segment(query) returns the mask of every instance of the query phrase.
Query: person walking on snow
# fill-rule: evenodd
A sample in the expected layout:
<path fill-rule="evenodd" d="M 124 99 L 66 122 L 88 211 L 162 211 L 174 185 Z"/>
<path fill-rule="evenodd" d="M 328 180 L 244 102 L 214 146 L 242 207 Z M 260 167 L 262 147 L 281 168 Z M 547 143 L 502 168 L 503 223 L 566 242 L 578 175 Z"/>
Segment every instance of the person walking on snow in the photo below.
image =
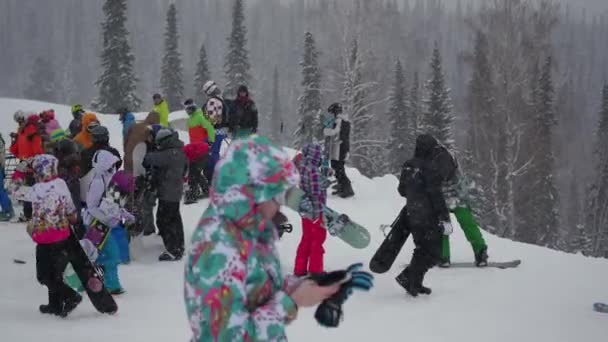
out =
<path fill-rule="evenodd" d="M 0 222 L 4 222 L 9 221 L 14 217 L 14 212 L 13 208 L 12 203 L 7 193 L 5 186 L 4 187 L 6 172 L 5 174 L 6 158 L 6 145 L 1 133 L 0 134 L 0 205 L 2 210 L 0 213 Z"/>
<path fill-rule="evenodd" d="M 348 158 L 350 150 L 350 138 L 351 124 L 348 119 L 347 115 L 343 113 L 342 105 L 338 103 L 334 103 L 328 107 L 328 112 L 333 115 L 335 119 L 331 127 L 324 128 L 323 133 L 325 137 L 330 139 L 328 155 L 331 162 L 331 166 L 334 171 L 337 182 L 337 188 L 335 194 L 342 198 L 348 198 L 354 196 L 354 192 L 352 188 L 351 182 L 346 173 L 345 168 L 345 163 Z"/>
<path fill-rule="evenodd" d="M 85 113 L 83 106 L 79 104 L 76 104 L 71 107 L 71 109 L 73 120 L 70 122 L 68 130 L 69 128 L 70 137 L 73 138 L 77 136 L 75 135 L 78 135 L 82 129 L 82 117 Z"/>
<path fill-rule="evenodd" d="M 159 94 L 157 93 L 153 95 L 153 100 L 154 106 L 152 111 L 158 113 L 160 117 L 160 125 L 166 128 L 170 127 L 169 126 L 169 115 L 170 113 L 168 104 L 166 100 Z"/>
<path fill-rule="evenodd" d="M 182 258 L 184 251 L 184 231 L 180 209 L 180 204 L 183 192 L 183 180 L 187 170 L 186 157 L 183 150 L 184 144 L 178 137 L 177 132 L 171 129 L 162 128 L 156 135 L 155 140 L 158 150 L 147 154 L 144 160 L 144 168 L 151 170 L 152 184 L 157 190 L 159 201 L 156 220 L 166 250 L 159 257 L 159 261 L 176 261 Z"/>
<path fill-rule="evenodd" d="M 233 104 L 234 107 L 232 111 L 229 115 L 229 131 L 232 135 L 233 139 L 237 139 L 243 137 L 247 137 L 253 134 L 256 134 L 258 129 L 258 111 L 255 102 L 250 97 L 249 90 L 245 85 L 241 85 L 238 89 L 236 98 Z"/>
<path fill-rule="evenodd" d="M 97 225 L 102 225 L 110 229 L 105 240 L 101 246 L 97 246 L 100 250 L 100 254 L 96 262 L 104 268 L 104 285 L 111 294 L 123 294 L 124 290 L 121 285 L 118 275 L 118 266 L 120 263 L 120 256 L 117 244 L 111 230 L 119 226 L 123 220 L 133 223 L 135 220 L 133 216 L 114 202 L 112 198 L 107 199 L 107 194 L 113 177 L 116 172 L 116 166 L 119 160 L 115 155 L 105 150 L 99 150 L 93 158 L 94 177 L 90 184 L 86 199 L 87 208 L 83 219 L 85 224 L 88 227 L 83 239 L 88 239 L 95 243 L 93 236 Z"/>
<path fill-rule="evenodd" d="M 304 276 L 310 273 L 321 273 L 324 269 L 323 260 L 324 250 L 323 245 L 326 239 L 327 231 L 323 226 L 324 222 L 323 210 L 326 203 L 327 180 L 322 175 L 320 169 L 322 165 L 322 147 L 317 144 L 308 144 L 303 148 L 301 161 L 298 167 L 301 176 L 300 187 L 305 193 L 307 205 L 302 206 L 304 210 L 301 211 L 302 221 L 302 237 L 297 250 L 294 269 L 294 275 L 299 276 Z"/>
<path fill-rule="evenodd" d="M 63 273 L 70 259 L 68 240 L 71 234 L 70 225 L 76 222 L 77 218 L 76 209 L 73 203 L 67 186 L 64 181 L 57 176 L 57 159 L 50 155 L 43 154 L 34 157 L 30 163 L 36 178 L 36 184 L 30 187 L 24 186 L 25 174 L 17 169 L 13 175 L 16 187 L 14 194 L 17 199 L 33 203 L 34 214 L 26 229 L 36 244 L 36 273 L 38 281 L 48 289 L 48 304 L 40 305 L 39 312 L 46 314 L 54 314 L 65 318 L 82 300 L 81 296 L 63 282 Z"/>
<path fill-rule="evenodd" d="M 396 224 L 395 228 L 411 232 L 416 246 L 410 263 L 395 279 L 411 296 L 415 297 L 419 294 L 431 294 L 431 289 L 423 285 L 424 277 L 428 270 L 438 264 L 441 254 L 441 239 L 443 234 L 451 234 L 452 230 L 448 209 L 445 203 L 442 191 L 443 180 L 440 171 L 433 162 L 427 159 L 432 150 L 424 136 L 419 136 L 417 140 L 414 157 L 404 163 L 400 177 L 398 190 L 399 194 L 407 199 L 406 205 Z"/>
<path fill-rule="evenodd" d="M 209 182 L 212 180 L 214 168 L 220 157 L 221 146 L 228 135 L 228 107 L 221 94 L 221 90 L 214 81 L 209 81 L 204 84 L 203 90 L 207 96 L 208 99 L 203 109 L 211 121 L 214 126 L 215 134 L 214 142 L 211 146 L 210 158 L 207 166 L 205 170 L 205 175 Z"/>
<path fill-rule="evenodd" d="M 481 267 L 487 266 L 488 262 L 487 245 L 481 233 L 479 226 L 472 213 L 468 191 L 468 183 L 461 171 L 455 157 L 450 153 L 446 147 L 441 144 L 433 137 L 429 135 L 423 135 L 418 137 L 427 144 L 429 153 L 425 157 L 428 161 L 432 163 L 434 168 L 440 171 L 443 182 L 443 193 L 449 210 L 453 213 L 457 220 L 473 250 L 475 259 L 476 266 Z M 440 267 L 450 267 L 450 245 L 449 236 L 444 236 L 442 242 L 442 253 Z"/>
<path fill-rule="evenodd" d="M 294 166 L 282 150 L 273 146 L 263 137 L 252 137 L 233 142 L 227 152 L 226 157 L 219 162 L 212 187 L 211 201 L 192 237 L 192 246 L 186 263 L 185 280 L 185 302 L 193 336 L 192 341 L 286 341 L 285 326 L 295 319 L 300 308 L 316 305 L 338 291 L 338 286 L 320 287 L 310 281 L 296 283 L 293 279 L 286 281 L 283 277 L 275 242 L 278 234 L 272 220 L 279 211 L 280 205 L 275 199 L 297 184 L 299 178 Z"/>

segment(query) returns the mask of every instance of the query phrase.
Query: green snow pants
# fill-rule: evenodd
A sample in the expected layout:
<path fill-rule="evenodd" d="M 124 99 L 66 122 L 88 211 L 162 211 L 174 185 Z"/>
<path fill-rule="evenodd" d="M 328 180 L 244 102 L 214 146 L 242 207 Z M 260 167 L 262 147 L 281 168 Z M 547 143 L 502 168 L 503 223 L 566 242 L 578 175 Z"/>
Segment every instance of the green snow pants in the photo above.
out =
<path fill-rule="evenodd" d="M 464 233 L 466 238 L 470 243 L 475 254 L 482 250 L 486 245 L 480 230 L 479 226 L 474 217 L 469 207 L 457 207 L 451 211 L 455 216 Z M 442 242 L 442 260 L 450 260 L 450 245 L 449 236 L 444 235 Z"/>

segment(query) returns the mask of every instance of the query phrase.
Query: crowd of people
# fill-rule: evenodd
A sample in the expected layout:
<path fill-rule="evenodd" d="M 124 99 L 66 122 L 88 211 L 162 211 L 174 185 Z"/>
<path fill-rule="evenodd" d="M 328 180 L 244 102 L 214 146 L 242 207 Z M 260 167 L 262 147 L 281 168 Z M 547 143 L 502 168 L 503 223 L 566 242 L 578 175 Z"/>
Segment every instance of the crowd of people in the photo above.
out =
<path fill-rule="evenodd" d="M 290 160 L 285 151 L 258 134 L 258 112 L 246 86 L 240 86 L 235 100 L 225 100 L 216 82 L 210 81 L 203 86 L 208 99 L 201 107 L 191 99 L 184 100 L 189 140 L 185 145 L 171 126 L 167 101 L 159 94 L 153 94 L 153 110 L 139 123 L 127 107 L 116 111 L 122 126 L 122 155 L 110 142 L 110 132 L 93 113 L 86 112 L 80 104 L 72 106 L 73 119 L 64 131 L 51 109 L 38 113 L 18 111 L 13 116 L 19 128 L 11 136 L 9 151 L 20 161 L 10 181 L 9 189 L 0 188 L 0 221 L 16 218 L 9 194 L 22 203 L 23 210 L 18 220 L 26 223 L 36 247 L 37 279 L 48 288 L 49 303 L 40 306 L 40 312 L 66 317 L 83 299 L 73 287 L 66 285 L 65 270 L 70 261 L 70 239 L 75 236 L 94 263 L 103 269 L 105 288 L 113 295 L 124 294 L 118 271 L 119 265 L 130 262 L 129 246 L 141 236 L 159 233 L 165 248 L 158 261 L 177 261 L 186 256 L 185 302 L 195 340 L 277 340 L 285 337 L 284 325 L 296 318 L 298 308 L 316 306 L 315 318 L 323 326 L 336 327 L 342 318 L 342 306 L 355 289 L 370 290 L 374 278 L 357 263 L 343 270 L 327 272 L 324 266 L 324 245 L 327 235 L 323 212 L 331 177 L 335 176 L 334 194 L 345 199 L 354 196 L 353 188 L 344 168 L 349 154 L 351 125 L 339 102 L 330 105 L 323 123 L 325 141 L 307 144 Z M 412 233 L 416 247 L 410 265 L 395 279 L 412 296 L 432 293 L 423 283 L 424 274 L 436 264 L 449 267 L 450 212 L 455 214 L 474 250 L 477 266 L 487 265 L 487 248 L 460 188 L 462 179 L 454 156 L 431 135 L 419 135 L 414 156 L 403 165 L 398 192 L 409 200 L 394 226 Z M 304 193 L 306 205 L 301 205 L 302 237 L 297 251 L 292 277 L 283 277 L 275 245 L 287 217 L 279 211 L 291 187 L 299 187 Z M 186 255 L 180 203 L 191 204 L 208 197 L 209 204 L 193 234 L 191 247 Z M 0 162 L 5 163 L 4 141 L 0 135 Z M 221 146 L 228 138 L 230 145 L 220 156 Z M 5 177 L 3 166 L 0 179 Z"/>

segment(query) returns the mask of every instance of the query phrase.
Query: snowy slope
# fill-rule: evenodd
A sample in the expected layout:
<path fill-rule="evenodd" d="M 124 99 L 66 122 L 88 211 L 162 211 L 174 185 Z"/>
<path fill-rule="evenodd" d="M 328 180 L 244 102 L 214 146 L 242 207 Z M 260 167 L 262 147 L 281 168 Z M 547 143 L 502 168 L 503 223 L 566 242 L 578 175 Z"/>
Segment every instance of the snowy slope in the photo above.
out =
<path fill-rule="evenodd" d="M 370 294 L 355 294 L 345 306 L 345 319 L 340 328 L 331 330 L 320 328 L 313 319 L 314 310 L 302 310 L 297 321 L 288 328 L 290 341 L 405 341 L 438 342 L 453 341 L 480 342 L 545 341 L 550 342 L 603 341 L 608 334 L 608 316 L 595 313 L 590 309 L 593 301 L 608 300 L 608 261 L 567 254 L 501 239 L 486 234 L 491 259 L 502 260 L 521 258 L 524 263 L 517 269 L 508 270 L 486 269 L 472 269 L 430 270 L 426 282 L 434 291 L 432 297 L 410 298 L 396 285 L 394 278 L 400 271 L 398 266 L 408 261 L 412 251 L 411 241 L 407 244 L 393 270 L 384 275 L 376 275 L 376 286 Z M 127 294 L 117 298 L 120 310 L 116 316 L 98 315 L 86 299 L 66 320 L 39 314 L 36 307 L 46 301 L 46 290 L 35 281 L 34 246 L 21 224 L 2 224 L 0 231 L 0 341 L 26 341 L 55 340 L 64 342 L 91 341 L 186 341 L 190 335 L 182 299 L 183 264 L 161 264 L 155 261 L 163 246 L 158 237 L 146 238 L 144 256 L 119 270 Z M 329 204 L 369 228 L 372 234 L 372 244 L 367 250 L 356 250 L 329 236 L 326 246 L 326 265 L 328 269 L 344 267 L 355 261 L 367 262 L 383 238 L 377 227 L 384 223 L 390 224 L 405 201 L 396 193 L 397 179 L 391 176 L 371 180 L 361 176 L 356 170 L 347 170 L 354 182 L 356 197 L 348 200 L 330 198 Z M 18 108 L 38 110 L 54 107 L 59 114 L 61 124 L 67 126 L 70 108 L 19 100 L 0 99 L 0 106 L 5 112 L 0 120 L 0 130 L 4 135 L 13 127 L 12 112 Z M 285 235 L 280 245 L 285 270 L 290 271 L 299 238 L 299 221 L 295 212 L 285 211 L 295 226 L 294 233 Z M 453 261 L 470 261 L 473 257 L 461 231 L 456 230 L 453 237 Z M 206 205 L 204 201 L 197 205 L 181 208 L 188 239 Z M 120 127 L 116 116 L 101 116 L 101 121 L 110 127 L 114 144 L 120 146 Z M 13 257 L 27 261 L 26 265 L 13 264 Z"/>

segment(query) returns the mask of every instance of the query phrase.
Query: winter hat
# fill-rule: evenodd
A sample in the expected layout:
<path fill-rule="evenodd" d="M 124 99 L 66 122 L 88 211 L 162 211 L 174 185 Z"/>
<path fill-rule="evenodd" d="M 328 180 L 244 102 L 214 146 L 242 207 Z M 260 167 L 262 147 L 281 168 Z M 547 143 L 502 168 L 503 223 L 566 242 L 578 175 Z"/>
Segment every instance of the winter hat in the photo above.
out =
<path fill-rule="evenodd" d="M 27 123 L 33 123 L 35 124 L 39 122 L 40 120 L 40 118 L 38 114 L 34 112 L 26 112 L 25 114 L 25 118 Z"/>
<path fill-rule="evenodd" d="M 135 190 L 135 182 L 134 178 L 131 173 L 130 173 L 123 170 L 116 172 L 112 178 L 111 182 L 116 185 L 117 189 L 122 193 L 133 193 Z"/>
<path fill-rule="evenodd" d="M 109 132 L 107 128 L 103 126 L 98 125 L 94 127 L 90 130 L 90 131 L 93 143 L 108 143 L 109 141 Z"/>
<path fill-rule="evenodd" d="M 164 141 L 171 138 L 173 136 L 174 132 L 174 131 L 168 128 L 162 128 L 156 133 L 155 138 L 155 142 L 158 146 L 159 145 Z"/>
<path fill-rule="evenodd" d="M 163 129 L 163 126 L 159 124 L 155 124 L 150 126 L 152 135 L 153 137 L 157 137 L 156 136 L 161 129 Z"/>
<path fill-rule="evenodd" d="M 163 99 L 162 98 L 162 97 L 159 93 L 155 93 L 152 98 L 153 98 L 153 100 Z"/>
<path fill-rule="evenodd" d="M 416 141 L 415 150 L 415 157 L 418 158 L 425 159 L 431 157 L 433 151 L 439 144 L 437 140 L 432 135 L 428 134 L 422 134 L 417 137 Z"/>
<path fill-rule="evenodd" d="M 83 107 L 83 106 L 79 104 L 76 104 L 71 107 L 71 111 L 73 114 L 80 113 L 84 112 Z"/>
<path fill-rule="evenodd" d="M 241 92 L 244 92 L 248 95 L 246 96 L 249 96 L 249 91 L 247 87 L 248 86 L 242 85 L 241 84 L 238 88 L 237 95 L 240 95 Z"/>
<path fill-rule="evenodd" d="M 334 103 L 329 106 L 327 111 L 330 113 L 337 115 L 341 114 L 343 112 L 343 108 L 341 104 L 339 103 Z"/>
<path fill-rule="evenodd" d="M 235 222 L 251 216 L 255 204 L 266 202 L 284 193 L 290 188 L 299 185 L 299 175 L 294 165 L 285 151 L 273 145 L 266 137 L 258 136 L 252 136 L 233 142 L 228 149 L 225 156 L 216 166 L 211 189 L 210 203 L 213 209 L 210 214 L 213 215 L 213 211 L 222 216 Z"/>
<path fill-rule="evenodd" d="M 38 181 L 45 182 L 51 180 L 57 176 L 57 170 L 58 162 L 57 158 L 52 155 L 48 154 L 43 154 L 35 156 L 32 162 L 32 167 L 35 176 Z"/>
<path fill-rule="evenodd" d="M 49 109 L 51 110 L 47 110 L 43 111 L 40 115 L 40 118 L 43 120 L 54 120 L 55 118 L 55 113 L 53 109 Z"/>
<path fill-rule="evenodd" d="M 21 110 L 17 110 L 14 114 L 13 117 L 15 122 L 24 121 L 25 121 L 25 112 Z"/>
<path fill-rule="evenodd" d="M 213 94 L 219 89 L 215 82 L 211 80 L 207 82 L 206 82 L 203 87 L 203 92 L 204 90 L 205 94 L 209 96 Z"/>
<path fill-rule="evenodd" d="M 67 132 L 64 130 L 60 128 L 56 130 L 55 130 L 50 134 L 50 138 L 52 142 L 57 142 L 67 138 L 68 136 Z"/>
<path fill-rule="evenodd" d="M 197 107 L 197 106 L 193 99 L 187 99 L 183 104 L 184 108 L 189 114 L 195 111 Z"/>

